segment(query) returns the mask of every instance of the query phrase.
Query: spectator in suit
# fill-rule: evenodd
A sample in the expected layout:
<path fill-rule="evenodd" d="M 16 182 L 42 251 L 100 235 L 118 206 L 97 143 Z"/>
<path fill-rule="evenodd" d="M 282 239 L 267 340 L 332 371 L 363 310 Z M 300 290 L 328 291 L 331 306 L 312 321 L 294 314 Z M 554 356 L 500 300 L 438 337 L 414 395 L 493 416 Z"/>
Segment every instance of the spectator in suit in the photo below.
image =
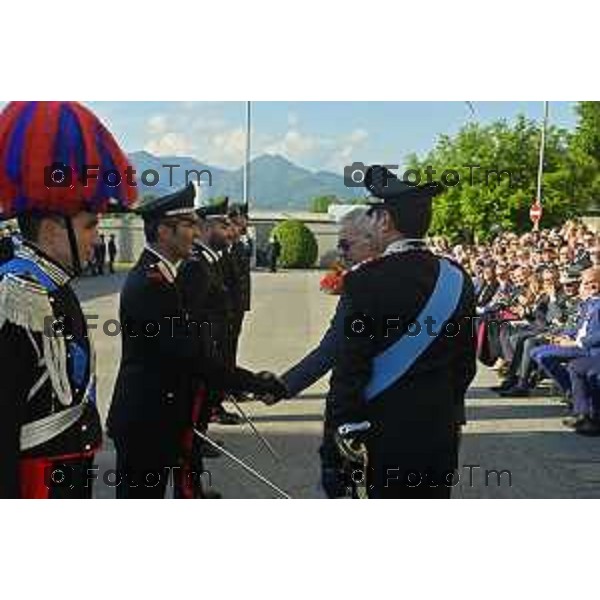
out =
<path fill-rule="evenodd" d="M 96 274 L 100 275 L 104 275 L 104 268 L 106 260 L 106 246 L 105 237 L 102 233 L 99 238 L 95 246 L 94 251 L 94 255 L 96 271 Z"/>
<path fill-rule="evenodd" d="M 532 364 L 530 353 L 533 348 L 549 343 L 553 335 L 564 329 L 567 318 L 570 313 L 576 311 L 578 280 L 573 278 L 558 280 L 556 270 L 546 269 L 542 275 L 542 292 L 534 311 L 534 318 L 531 324 L 518 332 L 512 342 L 514 346 L 514 352 L 506 378 L 502 384 L 491 389 L 501 395 L 515 397 L 528 396 L 535 382 L 533 378 L 535 371 Z"/>
<path fill-rule="evenodd" d="M 269 263 L 270 271 L 274 273 L 277 271 L 277 266 L 280 254 L 281 254 L 281 244 L 274 233 L 269 243 L 269 251 L 268 249 Z"/>
<path fill-rule="evenodd" d="M 496 277 L 495 269 L 493 265 L 487 265 L 483 268 L 482 277 L 482 283 L 477 292 L 476 300 L 477 302 L 477 306 L 483 308 L 492 300 L 498 288 L 499 283 Z"/>
<path fill-rule="evenodd" d="M 117 248 L 114 234 L 111 234 L 109 239 L 108 246 L 109 267 L 109 271 L 111 274 L 114 273 L 114 264 L 117 253 Z"/>
<path fill-rule="evenodd" d="M 577 328 L 553 339 L 553 344 L 539 347 L 532 351 L 532 358 L 548 376 L 554 380 L 565 394 L 570 396 L 572 392 L 571 380 L 567 366 L 569 362 L 575 359 L 600 355 L 600 267 L 587 269 L 582 275 L 580 290 L 580 296 L 582 303 L 579 322 Z"/>

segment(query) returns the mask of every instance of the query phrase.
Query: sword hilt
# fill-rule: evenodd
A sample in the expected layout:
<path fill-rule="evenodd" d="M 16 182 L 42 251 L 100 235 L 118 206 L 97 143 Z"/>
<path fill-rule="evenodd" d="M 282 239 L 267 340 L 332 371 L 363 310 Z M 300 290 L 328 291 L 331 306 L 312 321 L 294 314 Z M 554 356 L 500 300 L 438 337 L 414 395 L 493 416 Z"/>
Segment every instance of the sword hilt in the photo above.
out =
<path fill-rule="evenodd" d="M 352 423 L 346 423 L 338 427 L 335 437 L 338 448 L 343 457 L 354 463 L 363 463 L 366 455 L 366 447 L 365 443 L 372 426 L 369 421 Z"/>
<path fill-rule="evenodd" d="M 371 424 L 370 421 L 361 421 L 363 422 L 350 423 L 346 423 L 338 427 L 338 433 L 340 437 L 345 438 L 354 437 L 359 434 L 368 432 L 371 428 Z"/>

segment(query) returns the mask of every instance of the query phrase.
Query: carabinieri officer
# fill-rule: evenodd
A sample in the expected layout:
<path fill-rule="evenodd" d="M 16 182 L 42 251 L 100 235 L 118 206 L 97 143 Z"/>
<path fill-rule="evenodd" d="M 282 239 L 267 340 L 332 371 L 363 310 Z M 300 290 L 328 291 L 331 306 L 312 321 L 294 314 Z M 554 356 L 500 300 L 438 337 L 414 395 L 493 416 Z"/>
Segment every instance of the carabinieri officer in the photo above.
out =
<path fill-rule="evenodd" d="M 82 262 L 89 259 L 97 236 L 98 214 L 111 208 L 126 208 L 136 197 L 136 187 L 126 183 L 126 173 L 132 167 L 111 134 L 92 112 L 77 102 L 12 102 L 0 113 L 0 218 L 17 218 L 22 242 L 17 244 L 0 268 L 0 497 L 45 498 L 90 498 L 95 474 L 91 464 L 103 438 L 96 402 L 96 378 L 93 354 L 81 306 L 70 284 L 73 277 L 80 274 Z M 121 184 L 107 186 L 105 175 L 110 172 L 120 175 Z M 86 166 L 94 166 L 95 176 L 83 185 Z"/>
<path fill-rule="evenodd" d="M 423 240 L 431 220 L 433 196 L 441 190 L 437 185 L 415 186 L 401 181 L 383 167 L 374 167 L 367 170 L 365 181 L 373 196 L 370 211 L 376 231 L 381 256 L 346 274 L 342 299 L 346 312 L 345 336 L 337 348 L 332 379 L 333 414 L 341 437 L 360 431 L 367 450 L 366 480 L 368 496 L 372 498 L 448 498 L 455 481 L 452 473 L 457 466 L 458 434 L 464 419 L 464 399 L 467 388 L 475 373 L 475 348 L 469 318 L 475 314 L 474 293 L 470 279 L 459 266 L 430 252 Z"/>
<path fill-rule="evenodd" d="M 108 433 L 114 440 L 117 452 L 117 497 L 122 498 L 164 498 L 169 475 L 175 474 L 182 463 L 183 440 L 193 424 L 193 400 L 199 385 L 204 382 L 220 389 L 244 390 L 257 393 L 280 391 L 281 385 L 274 376 L 264 373 L 256 375 L 246 370 L 220 362 L 206 352 L 204 324 L 189 321 L 177 276 L 180 263 L 190 256 L 198 225 L 194 204 L 196 190 L 190 185 L 169 195 L 147 201 L 136 209 L 143 219 L 147 245 L 128 277 L 121 294 L 120 317 L 122 328 L 122 357 L 108 419 Z"/>

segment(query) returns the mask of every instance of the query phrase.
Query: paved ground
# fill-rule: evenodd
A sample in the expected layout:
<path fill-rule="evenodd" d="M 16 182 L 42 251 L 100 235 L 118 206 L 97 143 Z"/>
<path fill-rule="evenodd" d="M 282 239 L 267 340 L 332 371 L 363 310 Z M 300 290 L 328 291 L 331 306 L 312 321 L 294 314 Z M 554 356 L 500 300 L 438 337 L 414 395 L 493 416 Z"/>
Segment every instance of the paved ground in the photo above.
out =
<path fill-rule="evenodd" d="M 557 399 L 548 395 L 527 399 L 502 399 L 486 390 L 497 381 L 494 372 L 481 368 L 469 393 L 468 402 L 469 425 L 465 429 L 461 454 L 460 484 L 454 489 L 454 498 L 511 498 L 600 497 L 600 438 L 586 439 L 569 432 L 560 424 L 565 411 Z M 336 300 L 318 291 L 319 272 L 253 273 L 254 296 L 253 309 L 245 324 L 241 344 L 241 364 L 253 369 L 281 372 L 300 358 L 318 341 L 327 324 Z M 321 417 L 327 382 L 325 378 L 296 399 L 268 408 L 259 403 L 246 403 L 242 406 L 283 458 L 279 465 L 257 443 L 248 426 L 211 427 L 211 435 L 225 441 L 227 448 L 250 463 L 296 498 L 319 498 L 317 452 L 321 430 Z M 120 337 L 109 336 L 101 330 L 105 321 L 117 316 L 118 294 L 124 275 L 117 275 L 84 280 L 78 285 L 87 315 L 98 315 L 98 330 L 93 333 L 98 353 L 100 411 L 105 419 L 120 353 Z M 275 496 L 269 489 L 254 480 L 226 458 L 207 461 L 213 486 L 229 498 L 267 498 Z M 114 455 L 108 441 L 98 460 L 101 475 L 114 465 Z M 97 486 L 98 497 L 114 497 L 114 490 L 106 486 Z M 500 486 L 494 473 L 486 477 L 486 471 L 511 471 L 500 476 Z"/>

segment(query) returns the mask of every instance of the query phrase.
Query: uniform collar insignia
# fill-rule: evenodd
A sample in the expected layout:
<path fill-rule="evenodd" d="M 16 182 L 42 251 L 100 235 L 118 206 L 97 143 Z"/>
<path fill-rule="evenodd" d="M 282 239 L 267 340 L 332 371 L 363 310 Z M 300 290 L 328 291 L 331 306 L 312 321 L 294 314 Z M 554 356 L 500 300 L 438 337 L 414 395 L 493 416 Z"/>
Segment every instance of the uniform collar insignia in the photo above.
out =
<path fill-rule="evenodd" d="M 389 244 L 385 251 L 384 250 L 383 257 L 391 254 L 400 253 L 412 250 L 421 249 L 427 249 L 427 243 L 422 239 L 413 239 L 407 238 L 398 240 Z"/>
<path fill-rule="evenodd" d="M 203 242 L 198 240 L 197 244 L 211 257 L 213 261 L 218 261 L 220 257 L 219 256 L 215 251 Z"/>
<path fill-rule="evenodd" d="M 175 264 L 167 259 L 159 252 L 155 249 L 150 246 L 146 246 L 146 249 L 157 257 L 160 261 L 157 265 L 161 272 L 170 283 L 174 282 L 177 276 L 179 264 L 182 262 L 180 261 Z"/>

